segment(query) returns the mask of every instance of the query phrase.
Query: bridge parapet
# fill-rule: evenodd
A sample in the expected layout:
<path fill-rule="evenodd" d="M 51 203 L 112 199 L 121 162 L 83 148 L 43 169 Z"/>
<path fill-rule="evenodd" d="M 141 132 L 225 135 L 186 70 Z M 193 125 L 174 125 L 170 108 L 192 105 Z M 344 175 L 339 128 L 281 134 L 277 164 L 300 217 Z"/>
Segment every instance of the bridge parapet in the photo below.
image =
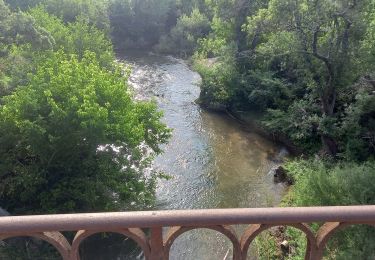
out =
<path fill-rule="evenodd" d="M 46 241 L 56 248 L 63 260 L 79 260 L 79 247 L 85 239 L 95 234 L 105 232 L 119 233 L 134 240 L 143 251 L 146 260 L 168 260 L 170 248 L 178 237 L 187 231 L 204 228 L 214 230 L 221 233 L 233 243 L 233 260 L 245 260 L 250 246 L 256 237 L 262 232 L 275 226 L 289 226 L 301 230 L 306 236 L 307 243 L 305 260 L 319 260 L 323 258 L 324 251 L 328 241 L 336 231 L 352 225 L 365 224 L 375 226 L 375 206 L 340 206 L 338 207 L 273 208 L 225 209 L 154 211 L 106 213 L 24 216 L 10 216 L 0 217 L 0 240 L 16 237 L 25 236 L 37 238 Z M 76 233 L 72 243 L 69 243 L 62 233 L 64 231 L 71 231 Z M 234 230 L 233 225 L 249 225 L 239 237 Z M 314 232 L 310 227 L 309 223 L 323 223 L 318 231 Z M 150 229 L 150 233 L 146 234 L 143 229 Z"/>

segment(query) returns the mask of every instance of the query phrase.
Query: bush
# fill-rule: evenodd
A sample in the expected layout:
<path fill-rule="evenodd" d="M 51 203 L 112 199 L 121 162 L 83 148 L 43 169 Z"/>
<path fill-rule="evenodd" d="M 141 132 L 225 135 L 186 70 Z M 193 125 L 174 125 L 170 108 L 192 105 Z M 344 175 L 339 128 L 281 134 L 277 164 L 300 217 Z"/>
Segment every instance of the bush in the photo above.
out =
<path fill-rule="evenodd" d="M 56 50 L 63 48 L 66 53 L 73 54 L 77 54 L 79 59 L 81 59 L 86 51 L 90 51 L 96 54 L 97 59 L 102 66 L 110 67 L 112 64 L 114 59 L 114 55 L 111 41 L 107 37 L 103 31 L 92 25 L 82 16 L 76 18 L 76 21 L 65 25 L 63 21 L 57 17 L 46 12 L 44 8 L 39 7 L 29 10 L 29 12 L 35 20 L 37 25 L 47 30 L 54 40 L 53 48 Z"/>
<path fill-rule="evenodd" d="M 171 9 L 171 0 L 150 0 L 146 1 L 132 0 L 111 0 L 109 3 L 109 14 L 112 32 L 112 38 L 117 48 L 122 49 L 149 49 L 158 43 L 160 36 L 166 32 L 170 9 Z"/>
<path fill-rule="evenodd" d="M 162 116 L 154 103 L 134 102 L 120 72 L 113 73 L 101 68 L 94 53 L 86 52 L 80 62 L 75 55 L 69 56 L 60 51 L 53 54 L 38 66 L 36 73 L 26 87 L 19 88 L 11 95 L 4 98 L 4 105 L 0 107 L 0 199 L 4 208 L 10 212 L 17 214 L 38 213 L 52 213 L 113 210 L 113 209 L 143 207 L 152 203 L 156 173 L 145 174 L 154 155 L 161 152 L 159 144 L 166 142 L 169 136 L 169 130 L 159 121 Z"/>
<path fill-rule="evenodd" d="M 375 205 L 375 183 L 372 181 L 375 177 L 375 162 L 371 161 L 361 164 L 350 162 L 343 162 L 336 164 L 326 163 L 317 160 L 297 161 L 289 162 L 286 166 L 295 180 L 295 184 L 283 205 L 292 206 L 315 206 L 358 205 Z M 340 232 L 331 239 L 327 252 L 327 258 L 331 259 L 374 259 L 375 253 L 375 228 L 366 226 L 356 226 Z M 298 254 L 292 259 L 303 259 L 305 240 L 303 236 L 296 236 L 289 231 L 291 237 L 299 242 Z"/>
<path fill-rule="evenodd" d="M 157 51 L 161 52 L 172 53 L 177 54 L 181 56 L 187 57 L 194 53 L 198 45 L 198 40 L 204 37 L 209 34 L 210 28 L 210 23 L 207 17 L 203 14 L 197 9 L 193 9 L 190 15 L 183 15 L 178 19 L 177 24 L 171 31 L 170 35 L 161 37 L 159 44 L 155 47 Z"/>
<path fill-rule="evenodd" d="M 216 110 L 222 110 L 230 107 L 233 92 L 231 87 L 237 84 L 237 74 L 234 66 L 232 61 L 228 60 L 218 60 L 196 59 L 194 67 L 200 74 L 202 78 L 201 86 L 201 90 L 199 99 L 199 103 L 206 107 Z"/>

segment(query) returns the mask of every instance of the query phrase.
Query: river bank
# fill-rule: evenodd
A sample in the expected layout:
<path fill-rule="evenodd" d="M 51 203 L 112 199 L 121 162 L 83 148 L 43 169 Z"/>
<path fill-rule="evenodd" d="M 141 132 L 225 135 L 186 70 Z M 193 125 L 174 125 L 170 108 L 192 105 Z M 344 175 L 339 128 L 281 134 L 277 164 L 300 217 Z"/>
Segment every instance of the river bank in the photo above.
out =
<path fill-rule="evenodd" d="M 294 156 L 298 156 L 303 154 L 303 150 L 297 146 L 284 134 L 280 132 L 271 132 L 264 128 L 259 121 L 262 117 L 256 117 L 250 112 L 239 112 L 231 110 L 226 110 L 225 112 L 234 119 L 245 128 L 249 131 L 252 131 L 267 139 L 275 142 L 286 147 L 289 153 Z"/>

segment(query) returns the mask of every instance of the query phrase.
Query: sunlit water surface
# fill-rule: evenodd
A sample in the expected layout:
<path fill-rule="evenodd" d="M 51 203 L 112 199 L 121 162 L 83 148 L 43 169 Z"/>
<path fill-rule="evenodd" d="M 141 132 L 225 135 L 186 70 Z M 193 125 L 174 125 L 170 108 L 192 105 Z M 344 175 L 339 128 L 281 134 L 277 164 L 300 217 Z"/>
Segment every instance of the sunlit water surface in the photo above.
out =
<path fill-rule="evenodd" d="M 189 68 L 186 62 L 174 58 L 142 53 L 127 55 L 120 55 L 119 60 L 132 65 L 132 73 L 129 81 L 134 89 L 138 99 L 155 99 L 164 114 L 164 121 L 173 131 L 173 135 L 168 145 L 164 145 L 164 153 L 156 158 L 154 167 L 170 175 L 171 179 L 160 182 L 157 191 L 157 208 L 161 210 L 167 209 L 239 208 L 266 207 L 277 205 L 284 190 L 282 185 L 273 184 L 273 177 L 269 172 L 286 153 L 284 149 L 254 133 L 246 131 L 235 121 L 227 115 L 209 112 L 200 108 L 195 102 L 199 95 L 199 88 L 200 76 Z M 231 259 L 231 245 L 228 239 L 213 231 L 203 230 L 189 232 L 178 238 L 172 247 L 170 260 L 208 260 Z M 120 257 L 116 259 L 135 259 L 134 255 L 130 257 Z M 237 227 L 239 233 L 244 227 Z"/>

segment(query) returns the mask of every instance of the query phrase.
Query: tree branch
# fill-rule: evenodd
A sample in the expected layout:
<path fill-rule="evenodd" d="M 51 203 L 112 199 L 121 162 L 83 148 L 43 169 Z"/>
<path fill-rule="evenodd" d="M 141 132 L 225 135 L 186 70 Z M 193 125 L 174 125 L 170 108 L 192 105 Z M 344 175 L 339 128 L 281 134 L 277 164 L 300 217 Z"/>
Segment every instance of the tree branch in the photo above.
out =
<path fill-rule="evenodd" d="M 329 64 L 329 60 L 328 57 L 322 56 L 324 55 L 319 54 L 317 47 L 318 43 L 318 35 L 320 31 L 320 26 L 317 26 L 315 30 L 313 35 L 313 39 L 312 48 L 313 52 L 312 54 L 317 58 L 321 60 L 327 64 Z"/>

